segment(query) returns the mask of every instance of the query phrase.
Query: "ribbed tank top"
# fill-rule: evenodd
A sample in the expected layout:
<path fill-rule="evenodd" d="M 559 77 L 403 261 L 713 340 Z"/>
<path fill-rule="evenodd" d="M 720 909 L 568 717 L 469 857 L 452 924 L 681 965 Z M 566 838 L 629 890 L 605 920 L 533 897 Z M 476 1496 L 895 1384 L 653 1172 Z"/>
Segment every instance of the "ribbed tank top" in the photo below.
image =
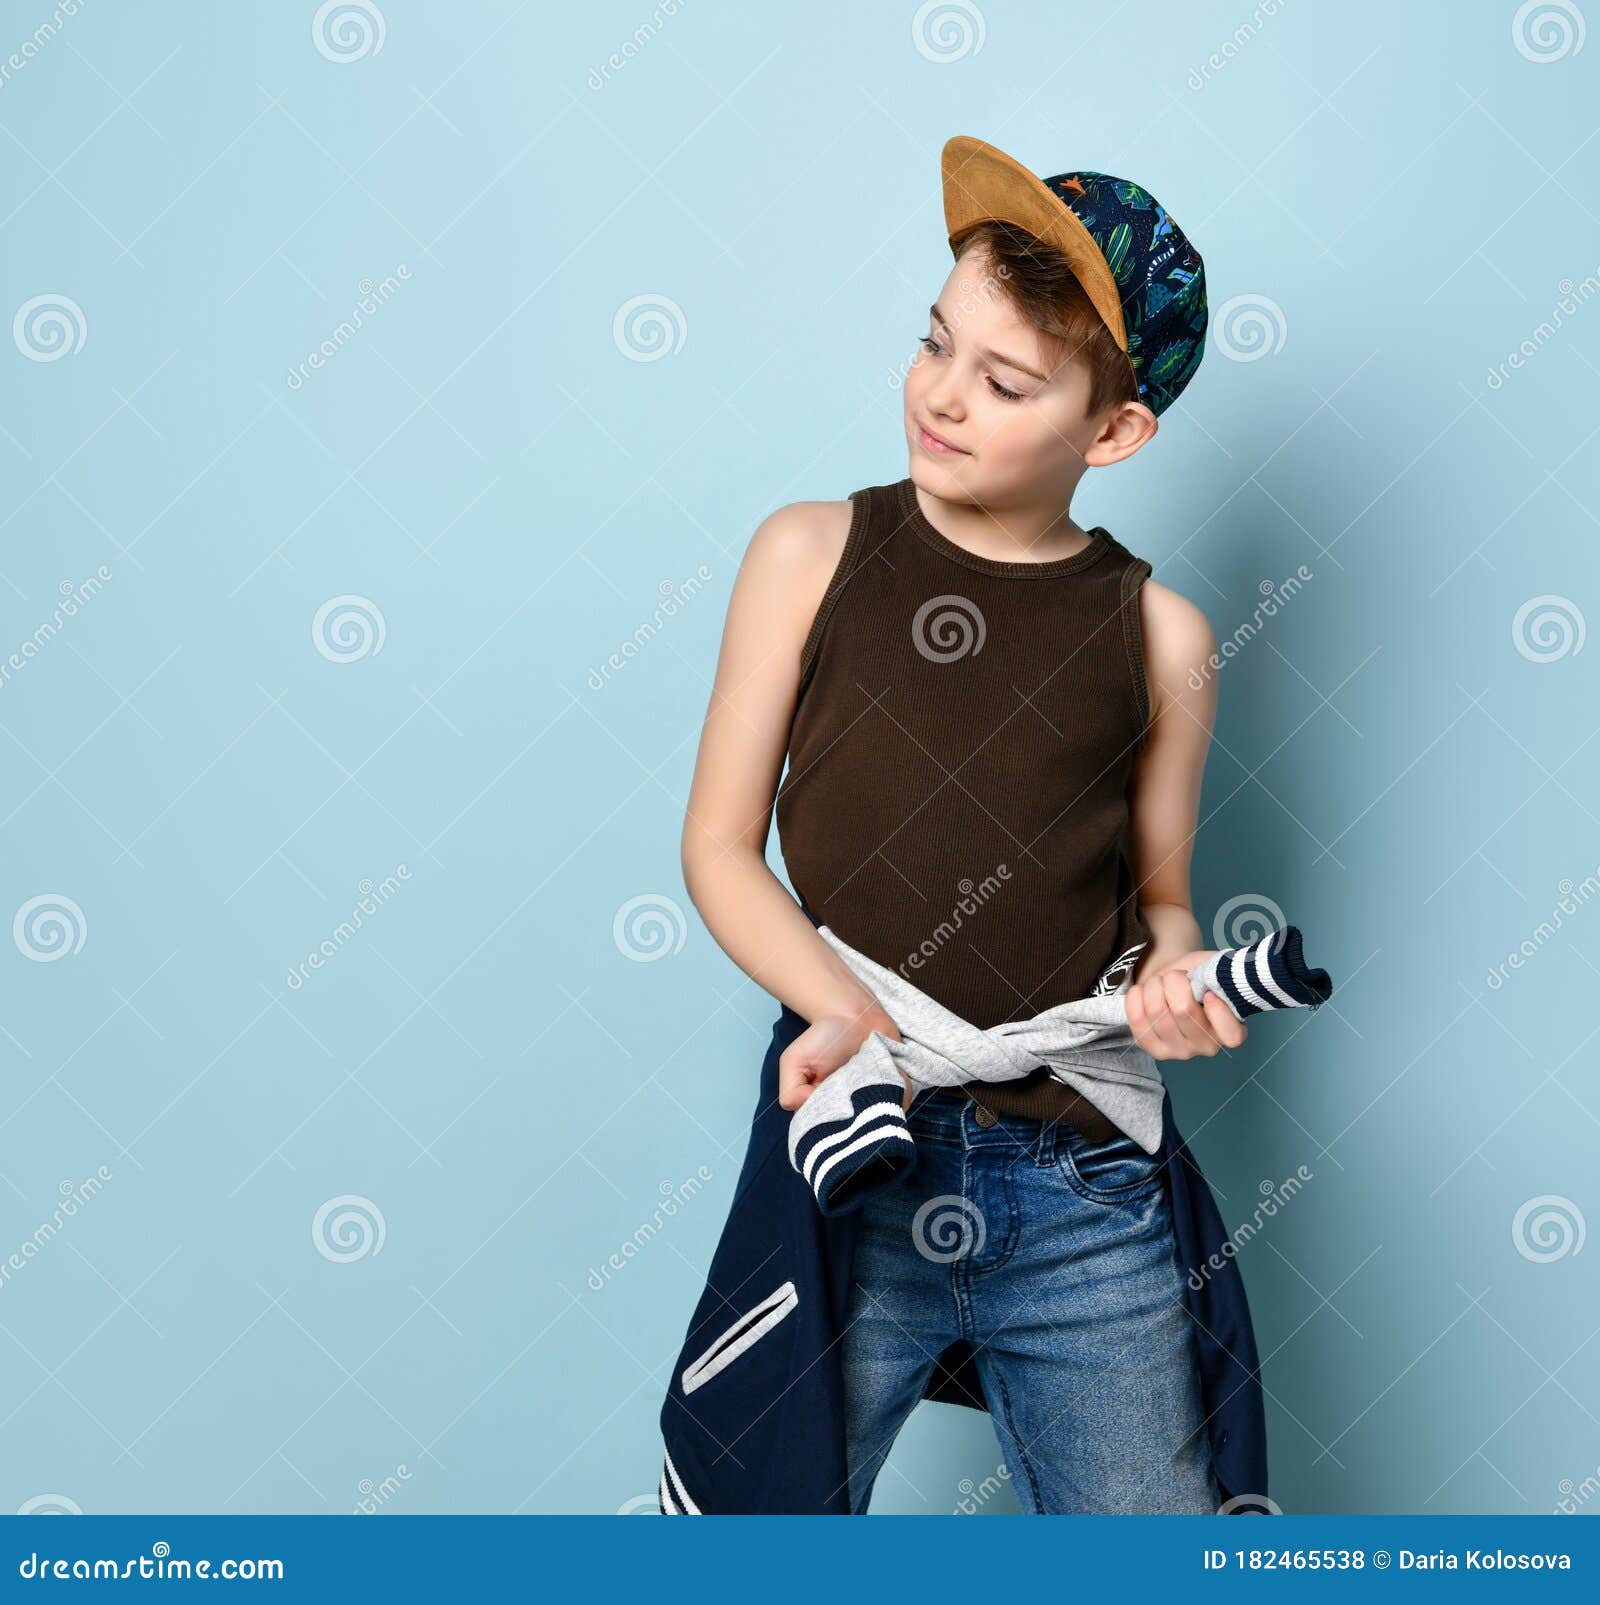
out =
<path fill-rule="evenodd" d="M 1001 561 L 970 553 L 941 534 L 923 513 L 909 478 L 853 492 L 849 536 L 803 645 L 799 692 L 775 814 L 786 870 L 801 901 L 845 941 L 982 1029 L 1031 1017 L 1057 1004 L 1114 987 L 1149 940 L 1129 863 L 1128 786 L 1149 718 L 1137 591 L 1152 569 L 1098 526 L 1078 554 L 1040 563 Z M 1041 1066 L 1030 1078 L 1003 1084 L 969 1083 L 962 1090 L 996 1112 L 1072 1120 L 1098 1141 L 1115 1129 Z"/>

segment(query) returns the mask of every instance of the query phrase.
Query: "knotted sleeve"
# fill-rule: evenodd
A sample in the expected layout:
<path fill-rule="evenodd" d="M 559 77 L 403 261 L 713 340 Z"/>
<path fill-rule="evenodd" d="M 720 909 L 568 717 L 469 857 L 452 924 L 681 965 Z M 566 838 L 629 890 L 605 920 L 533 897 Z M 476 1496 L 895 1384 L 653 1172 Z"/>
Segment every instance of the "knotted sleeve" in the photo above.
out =
<path fill-rule="evenodd" d="M 870 987 L 903 1035 L 899 1042 L 873 1031 L 851 1059 L 824 1079 L 791 1117 L 788 1148 L 792 1165 L 807 1181 L 824 1216 L 856 1210 L 871 1192 L 913 1168 L 917 1154 L 903 1105 L 907 1079 L 916 1087 L 957 1084 L 966 1080 L 1001 1080 L 1023 1075 L 1040 1059 L 1051 1063 L 1052 1073 L 1080 1091 L 1152 1152 L 1159 1144 L 1159 1107 L 1163 1089 L 1153 1060 L 1132 1042 L 1120 993 L 1055 1007 L 1033 1020 L 981 1033 L 951 1015 L 909 983 L 859 955 L 824 926 L 821 933 Z M 1305 964 L 1301 931 L 1290 925 L 1244 947 L 1225 950 L 1188 972 L 1196 999 L 1215 991 L 1240 1020 L 1273 1009 L 1320 1006 L 1333 992 L 1328 972 Z M 1127 1062 L 1135 1053 L 1149 1073 Z"/>

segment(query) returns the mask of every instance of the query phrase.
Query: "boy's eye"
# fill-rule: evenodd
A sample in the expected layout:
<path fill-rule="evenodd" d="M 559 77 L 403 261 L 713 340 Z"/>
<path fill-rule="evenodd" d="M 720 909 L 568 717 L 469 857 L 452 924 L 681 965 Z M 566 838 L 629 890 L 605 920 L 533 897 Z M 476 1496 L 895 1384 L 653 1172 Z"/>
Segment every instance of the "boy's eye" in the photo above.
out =
<path fill-rule="evenodd" d="M 1023 395 L 1002 385 L 991 376 L 985 376 L 992 390 L 996 396 L 1009 402 L 1024 400 Z M 920 338 L 920 350 L 928 354 L 938 354 L 942 349 L 930 334 Z"/>

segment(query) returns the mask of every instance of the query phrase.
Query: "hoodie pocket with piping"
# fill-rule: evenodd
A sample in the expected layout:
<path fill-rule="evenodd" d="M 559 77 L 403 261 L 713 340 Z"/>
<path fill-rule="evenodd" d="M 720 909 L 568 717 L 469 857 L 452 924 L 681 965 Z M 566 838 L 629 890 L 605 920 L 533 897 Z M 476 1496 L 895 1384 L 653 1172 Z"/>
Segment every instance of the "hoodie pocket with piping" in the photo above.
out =
<path fill-rule="evenodd" d="M 686 1396 L 705 1384 L 774 1330 L 798 1305 L 798 1295 L 793 1281 L 786 1281 L 741 1316 L 721 1333 L 700 1355 L 684 1368 L 681 1377 L 682 1391 Z"/>

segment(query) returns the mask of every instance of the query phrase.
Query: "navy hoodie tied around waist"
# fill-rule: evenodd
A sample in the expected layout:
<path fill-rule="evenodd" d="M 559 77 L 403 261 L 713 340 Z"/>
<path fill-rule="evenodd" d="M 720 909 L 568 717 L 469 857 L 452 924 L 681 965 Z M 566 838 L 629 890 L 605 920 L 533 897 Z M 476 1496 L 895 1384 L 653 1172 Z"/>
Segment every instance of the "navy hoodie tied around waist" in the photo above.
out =
<path fill-rule="evenodd" d="M 808 1022 L 783 1005 L 764 1059 L 749 1141 L 732 1202 L 659 1417 L 665 1450 L 659 1492 L 663 1514 L 849 1514 L 842 1348 L 860 1214 L 825 1215 L 787 1155 L 790 1113 L 778 1104 L 778 1058 Z M 1169 1091 L 1163 1098 L 1161 1159 L 1193 1330 L 1214 1467 L 1224 1495 L 1245 1513 L 1268 1495 L 1265 1421 L 1257 1349 L 1243 1282 L 1208 1184 L 1174 1124 Z M 941 1354 L 922 1398 L 988 1410 L 970 1344 L 960 1338 Z"/>

